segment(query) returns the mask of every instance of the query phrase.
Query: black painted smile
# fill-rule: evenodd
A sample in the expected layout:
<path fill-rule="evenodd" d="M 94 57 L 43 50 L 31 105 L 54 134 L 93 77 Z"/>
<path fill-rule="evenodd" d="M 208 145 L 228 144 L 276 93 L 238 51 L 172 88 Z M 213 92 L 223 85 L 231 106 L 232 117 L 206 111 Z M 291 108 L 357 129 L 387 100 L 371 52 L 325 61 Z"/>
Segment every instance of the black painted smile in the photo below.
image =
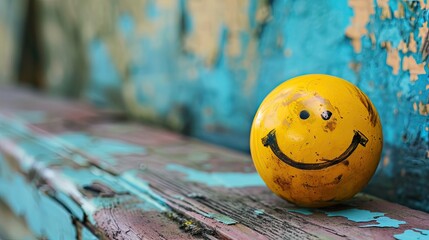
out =
<path fill-rule="evenodd" d="M 342 162 L 348 158 L 355 150 L 359 144 L 365 147 L 368 141 L 368 139 L 364 134 L 359 131 L 354 130 L 354 135 L 351 143 L 349 146 L 340 156 L 330 160 L 321 158 L 322 163 L 307 163 L 297 162 L 292 159 L 282 152 L 279 147 L 277 141 L 275 128 L 268 133 L 266 137 L 262 138 L 262 142 L 265 147 L 269 146 L 275 155 L 281 160 L 285 163 L 293 167 L 304 170 L 318 170 L 326 168 L 337 164 Z"/>

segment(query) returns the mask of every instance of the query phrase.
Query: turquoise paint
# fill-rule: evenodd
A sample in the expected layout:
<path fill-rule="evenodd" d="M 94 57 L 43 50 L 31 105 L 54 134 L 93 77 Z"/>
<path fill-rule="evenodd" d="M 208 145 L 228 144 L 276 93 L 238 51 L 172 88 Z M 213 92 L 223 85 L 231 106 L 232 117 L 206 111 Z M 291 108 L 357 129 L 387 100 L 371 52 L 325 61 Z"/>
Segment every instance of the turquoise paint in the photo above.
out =
<path fill-rule="evenodd" d="M 388 41 L 395 47 L 401 40 L 408 43 L 410 33 L 414 33 L 417 50 L 416 54 L 410 51 L 406 53 L 399 51 L 400 58 L 413 57 L 418 64 L 423 61 L 421 52 L 422 42 L 419 36 L 419 29 L 428 18 L 428 10 L 421 10 L 419 4 L 412 6 L 406 1 L 389 1 L 389 5 L 394 9 L 398 9 L 398 5 L 403 5 L 405 10 L 405 17 L 401 19 L 394 18 L 381 20 L 382 10 L 376 7 L 376 11 L 367 29 L 375 34 L 376 43 L 374 46 L 368 36 L 363 36 L 363 48 L 361 54 L 356 55 L 355 60 L 361 64 L 361 69 L 359 73 L 360 80 L 358 85 L 371 99 L 379 112 L 383 127 L 385 144 L 385 151 L 382 158 L 387 157 L 390 163 L 386 165 L 381 163 L 375 175 L 366 191 L 370 193 L 391 201 L 396 201 L 418 209 L 429 211 L 429 200 L 426 196 L 429 190 L 425 180 L 429 174 L 429 167 L 427 155 L 429 138 L 427 129 L 429 126 L 428 117 L 420 114 L 413 109 L 413 104 L 421 102 L 427 105 L 429 90 L 425 87 L 429 83 L 428 76 L 429 70 L 427 64 L 423 65 L 427 74 L 418 75 L 418 81 L 410 81 L 409 73 L 401 68 L 397 75 L 392 74 L 392 68 L 386 64 L 387 50 L 381 46 L 383 41 Z M 411 18 L 416 19 L 412 21 L 405 20 Z M 403 59 L 400 64 L 404 63 Z"/>
<path fill-rule="evenodd" d="M 265 184 L 257 172 L 250 173 L 230 172 L 205 172 L 185 167 L 180 165 L 174 164 L 170 164 L 166 166 L 166 169 L 170 171 L 174 171 L 182 173 L 186 175 L 186 180 L 193 182 L 201 183 L 209 186 L 222 187 L 235 188 L 246 187 L 265 186 Z"/>
<path fill-rule="evenodd" d="M 260 216 L 258 215 L 263 215 L 265 212 L 265 210 L 263 209 L 255 209 L 254 212 L 255 215 Z"/>
<path fill-rule="evenodd" d="M 379 227 L 383 228 L 386 227 L 393 228 L 397 228 L 401 225 L 406 223 L 405 221 L 395 220 L 397 219 L 392 219 L 388 217 L 379 217 L 374 220 L 378 223 L 377 224 L 373 224 L 361 226 L 362 227 Z"/>
<path fill-rule="evenodd" d="M 109 52 L 105 43 L 95 38 L 88 47 L 87 51 L 89 55 L 90 77 L 91 80 L 88 85 L 85 91 L 85 96 L 96 105 L 100 107 L 115 107 L 117 108 L 122 106 L 122 98 L 118 89 L 121 89 L 121 84 L 118 71 L 116 69 Z"/>
<path fill-rule="evenodd" d="M 35 124 L 42 123 L 47 119 L 47 115 L 45 112 L 41 111 L 17 111 L 13 113 L 13 114 L 29 123 Z"/>
<path fill-rule="evenodd" d="M 62 204 L 64 204 L 74 217 L 78 219 L 79 221 L 83 222 L 84 220 L 84 212 L 81 206 L 69 196 L 63 192 L 57 191 L 53 194 L 55 194 L 55 198 L 59 200 Z"/>
<path fill-rule="evenodd" d="M 95 236 L 92 232 L 85 227 L 82 227 L 81 234 L 81 239 L 84 240 L 98 240 L 99 238 Z"/>
<path fill-rule="evenodd" d="M 169 210 L 169 208 L 166 203 L 166 200 L 158 194 L 153 191 L 149 185 L 149 183 L 140 178 L 137 177 L 139 170 L 132 170 L 124 173 L 119 177 L 122 181 L 124 187 L 144 201 L 145 203 L 149 203 L 155 207 L 159 211 L 163 212 Z"/>
<path fill-rule="evenodd" d="M 429 240 L 429 230 L 425 230 L 419 229 L 414 228 L 414 229 L 405 230 L 403 233 L 394 235 L 394 238 L 398 240 Z"/>
<path fill-rule="evenodd" d="M 118 22 L 118 27 L 121 33 L 122 34 L 126 37 L 129 38 L 134 31 L 135 29 L 135 22 L 132 16 L 128 14 L 123 14 L 119 17 Z"/>
<path fill-rule="evenodd" d="M 16 214 L 23 216 L 32 232 L 39 237 L 45 236 L 49 239 L 76 239 L 76 232 L 71 220 L 72 220 L 70 214 L 59 204 L 44 194 L 39 192 L 33 185 L 29 184 L 25 178 L 12 170 L 7 164 L 5 159 L 0 154 L 0 169 L 2 169 L 0 176 L 0 198 L 7 203 Z"/>
<path fill-rule="evenodd" d="M 66 167 L 61 168 L 61 173 L 64 177 L 72 182 L 77 186 L 78 186 L 82 189 L 87 186 L 91 185 L 96 182 L 100 183 L 109 188 L 114 192 L 120 194 L 128 192 L 124 187 L 122 187 L 116 178 L 112 176 L 105 173 L 98 169 L 93 167 L 81 169 L 74 169 Z"/>
<path fill-rule="evenodd" d="M 305 215 L 309 215 L 313 214 L 312 210 L 304 208 L 299 208 L 301 209 L 288 209 L 288 212 L 299 213 Z"/>
<path fill-rule="evenodd" d="M 160 10 L 156 4 L 156 1 L 152 0 L 151 0 L 147 2 L 144 11 L 145 9 L 145 13 L 148 18 L 153 21 L 157 20 L 157 18 L 161 15 Z"/>
<path fill-rule="evenodd" d="M 206 213 L 208 214 L 204 214 L 204 216 L 209 218 L 211 219 L 215 219 L 217 221 L 227 225 L 233 225 L 239 222 L 225 215 L 216 213 Z"/>
<path fill-rule="evenodd" d="M 407 222 L 394 219 L 385 216 L 384 217 L 385 213 L 377 212 L 372 212 L 367 210 L 357 209 L 345 209 L 347 210 L 335 211 L 324 211 L 328 217 L 344 217 L 351 221 L 358 222 L 358 223 L 363 222 L 377 221 L 377 224 L 372 224 L 360 226 L 361 227 L 377 227 L 386 228 L 384 227 L 393 228 L 397 228 L 401 225 Z"/>
<path fill-rule="evenodd" d="M 351 221 L 358 222 L 367 222 L 371 221 L 376 220 L 376 218 L 384 216 L 384 213 L 378 212 L 372 212 L 367 210 L 357 209 L 346 209 L 348 210 L 334 211 L 325 211 L 328 217 L 344 217 Z"/>
<path fill-rule="evenodd" d="M 95 158 L 102 163 L 112 166 L 116 164 L 116 157 L 120 155 L 145 154 L 147 150 L 142 146 L 131 144 L 118 140 L 94 137 L 84 133 L 75 132 L 71 133 L 66 133 L 55 136 L 39 136 L 32 131 L 29 127 L 29 123 L 22 119 L 17 117 L 9 118 L 4 118 L 0 116 L 0 138 L 10 138 L 17 139 L 17 143 L 23 152 L 31 153 L 32 158 L 40 164 L 44 164 L 46 166 L 63 163 L 64 159 L 71 159 L 79 165 L 86 165 L 88 161 L 82 153 L 88 154 L 91 157 Z M 22 166 L 25 171 L 31 168 L 32 160 L 26 166 Z"/>
<path fill-rule="evenodd" d="M 90 201 L 96 208 L 97 209 L 91 213 L 94 213 L 101 209 L 107 209 L 115 207 L 120 205 L 122 209 L 134 210 L 149 211 L 159 211 L 159 208 L 155 205 L 150 202 L 146 201 L 143 200 L 145 199 L 139 199 L 134 196 L 128 194 L 124 194 L 122 195 L 116 195 L 113 197 L 96 197 L 91 199 Z"/>
<path fill-rule="evenodd" d="M 70 149 L 77 150 L 97 159 L 99 161 L 111 164 L 116 164 L 115 157 L 119 155 L 138 154 L 145 154 L 146 152 L 145 148 L 141 146 L 130 144 L 122 141 L 110 139 L 93 137 L 84 133 L 75 132 L 71 133 L 67 133 L 63 134 L 57 136 L 58 139 L 66 142 L 65 146 L 69 147 Z"/>

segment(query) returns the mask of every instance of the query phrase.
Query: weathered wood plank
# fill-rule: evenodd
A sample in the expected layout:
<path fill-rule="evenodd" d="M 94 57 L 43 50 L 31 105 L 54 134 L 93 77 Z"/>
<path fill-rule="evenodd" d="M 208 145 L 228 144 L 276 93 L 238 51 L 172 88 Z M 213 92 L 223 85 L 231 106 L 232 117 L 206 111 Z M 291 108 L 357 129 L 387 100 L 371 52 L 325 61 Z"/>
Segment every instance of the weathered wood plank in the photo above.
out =
<path fill-rule="evenodd" d="M 249 156 L 207 144 L 162 130 L 130 123 L 115 122 L 90 109 L 93 117 L 88 117 L 84 114 L 67 117 L 63 111 L 48 108 L 36 98 L 23 105 L 18 104 L 20 97 L 16 97 L 15 108 L 4 107 L 10 103 L 0 102 L 0 196 L 16 214 L 24 216 L 30 228 L 36 235 L 51 238 L 80 236 L 81 229 L 95 237 L 118 239 L 187 239 L 196 237 L 231 239 L 316 239 L 320 238 L 335 239 L 361 239 L 400 238 L 411 233 L 426 237 L 429 230 L 429 214 L 421 212 L 366 195 L 359 195 L 349 201 L 334 207 L 323 209 L 307 209 L 297 208 L 274 195 L 264 184 L 256 172 Z M 24 111 L 41 111 L 45 117 L 36 121 Z M 78 121 L 82 124 L 63 124 L 67 121 Z M 75 106 L 65 104 L 61 109 L 70 109 Z M 46 222 L 42 227 L 39 222 L 42 218 Z"/>

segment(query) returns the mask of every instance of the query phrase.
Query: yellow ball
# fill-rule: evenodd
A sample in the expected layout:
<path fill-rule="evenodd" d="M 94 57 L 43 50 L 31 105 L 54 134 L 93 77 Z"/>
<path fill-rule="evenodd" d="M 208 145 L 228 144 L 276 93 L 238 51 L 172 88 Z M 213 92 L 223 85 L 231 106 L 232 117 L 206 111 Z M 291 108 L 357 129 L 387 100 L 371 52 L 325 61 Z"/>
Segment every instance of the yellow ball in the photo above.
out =
<path fill-rule="evenodd" d="M 382 128 L 376 109 L 366 95 L 354 85 L 342 79 L 333 76 L 318 74 L 313 74 L 296 77 L 285 82 L 272 91 L 263 101 L 257 112 L 252 125 L 250 143 L 252 159 L 258 172 L 269 188 L 275 193 L 286 200 L 299 206 L 310 207 L 320 207 L 329 206 L 351 198 L 366 185 L 374 173 L 379 161 L 383 145 Z"/>

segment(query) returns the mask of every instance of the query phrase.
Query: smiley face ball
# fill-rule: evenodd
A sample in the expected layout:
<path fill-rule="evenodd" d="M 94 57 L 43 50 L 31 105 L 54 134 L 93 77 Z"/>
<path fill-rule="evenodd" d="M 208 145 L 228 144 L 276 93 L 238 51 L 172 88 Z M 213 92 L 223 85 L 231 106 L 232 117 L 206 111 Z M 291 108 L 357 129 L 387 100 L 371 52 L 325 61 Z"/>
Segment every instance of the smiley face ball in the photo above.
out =
<path fill-rule="evenodd" d="M 366 95 L 354 85 L 342 79 L 333 76 L 317 74 L 296 77 L 287 81 L 277 87 L 264 99 L 257 112 L 252 125 L 250 143 L 252 159 L 259 174 L 269 188 L 276 194 L 290 202 L 302 207 L 320 207 L 329 206 L 351 198 L 366 186 L 375 171 L 379 161 L 383 144 L 382 129 L 378 114 L 374 106 Z"/>

